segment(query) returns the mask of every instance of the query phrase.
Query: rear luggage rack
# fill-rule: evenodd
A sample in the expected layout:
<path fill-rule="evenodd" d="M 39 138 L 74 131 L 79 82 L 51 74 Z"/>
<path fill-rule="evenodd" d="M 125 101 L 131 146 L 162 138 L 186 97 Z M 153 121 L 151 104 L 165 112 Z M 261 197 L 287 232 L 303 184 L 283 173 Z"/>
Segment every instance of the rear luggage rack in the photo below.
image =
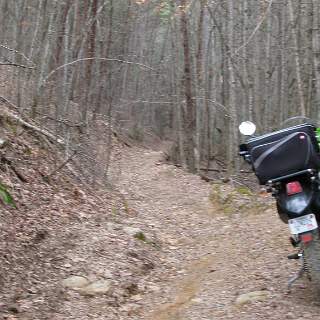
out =
<path fill-rule="evenodd" d="M 308 174 L 312 176 L 313 175 L 317 172 L 316 171 L 315 169 L 308 169 L 300 171 L 299 171 L 292 174 L 287 175 L 278 177 L 274 179 L 268 180 L 268 185 L 271 185 L 277 182 L 288 179 L 301 175 Z"/>

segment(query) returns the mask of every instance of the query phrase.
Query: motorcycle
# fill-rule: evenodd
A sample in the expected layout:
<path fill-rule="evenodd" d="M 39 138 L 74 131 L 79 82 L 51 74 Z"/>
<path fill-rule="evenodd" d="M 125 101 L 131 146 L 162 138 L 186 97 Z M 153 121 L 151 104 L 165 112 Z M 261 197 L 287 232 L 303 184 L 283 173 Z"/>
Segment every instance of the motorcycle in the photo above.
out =
<path fill-rule="evenodd" d="M 290 240 L 292 245 L 298 249 L 296 253 L 289 255 L 288 259 L 297 259 L 301 261 L 301 269 L 294 277 L 289 280 L 288 287 L 289 291 L 296 280 L 306 273 L 318 295 L 320 292 L 320 235 L 319 231 L 320 219 L 320 151 L 316 128 L 313 124 L 305 123 L 258 136 L 253 136 L 257 127 L 251 122 L 246 121 L 240 124 L 239 129 L 242 134 L 248 137 L 247 141 L 239 146 L 240 150 L 239 154 L 250 164 L 261 185 L 265 186 L 275 199 L 279 216 L 284 223 L 288 224 L 291 235 Z"/>

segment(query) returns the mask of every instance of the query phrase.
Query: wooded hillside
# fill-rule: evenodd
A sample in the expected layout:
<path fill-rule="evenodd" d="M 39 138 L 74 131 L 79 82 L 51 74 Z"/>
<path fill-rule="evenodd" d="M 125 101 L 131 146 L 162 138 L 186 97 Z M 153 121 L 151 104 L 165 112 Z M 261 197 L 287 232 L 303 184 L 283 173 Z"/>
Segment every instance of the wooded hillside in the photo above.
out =
<path fill-rule="evenodd" d="M 220 160 L 232 172 L 239 167 L 236 156 L 238 140 L 238 124 L 244 120 L 253 120 L 258 126 L 260 132 L 268 131 L 279 125 L 288 117 L 299 115 L 319 119 L 320 73 L 319 4 L 317 0 L 298 1 L 286 0 L 257 1 L 253 0 L 232 1 L 194 0 L 104 0 L 44 1 L 30 0 L 18 1 L 0 0 L 2 28 L 0 46 L 1 85 L 0 94 L 2 99 L 15 108 L 21 116 L 31 115 L 38 124 L 65 140 L 66 159 L 76 151 L 81 150 L 84 159 L 92 164 L 98 162 L 94 156 L 90 158 L 93 141 L 103 133 L 104 138 L 99 140 L 105 150 L 109 150 L 111 131 L 122 132 L 139 140 L 151 134 L 174 141 L 175 146 L 171 152 L 172 159 L 195 171 L 201 166 L 211 167 L 213 161 Z M 105 152 L 105 157 L 99 161 L 103 172 L 107 167 L 111 157 Z M 107 120 L 109 127 L 96 126 L 97 119 Z"/>
<path fill-rule="evenodd" d="M 317 216 L 317 171 L 312 169 L 296 173 L 297 165 L 290 176 L 283 176 L 259 192 L 251 171 L 242 170 L 246 164 L 238 156 L 238 145 L 242 140 L 237 128 L 242 121 L 249 120 L 256 124 L 258 135 L 286 125 L 286 119 L 299 116 L 311 118 L 320 125 L 320 0 L 0 0 L 0 273 L 0 319 L 13 320 L 130 320 L 182 320 L 230 319 L 253 320 L 319 319 L 319 304 L 308 281 L 319 284 L 319 243 L 313 213 Z M 307 136 L 299 133 L 295 137 L 309 149 L 303 166 L 318 167 Z M 290 243 L 287 225 L 280 223 L 277 208 L 280 214 L 309 227 L 292 232 Z M 308 282 L 297 282 L 288 295 L 287 279 L 298 271 L 296 258 L 303 262 L 298 275 L 306 274 Z M 286 192 L 291 197 L 287 207 L 281 204 Z M 271 191 L 278 199 L 277 207 L 267 191 Z M 270 155 L 264 151 L 261 162 Z"/>

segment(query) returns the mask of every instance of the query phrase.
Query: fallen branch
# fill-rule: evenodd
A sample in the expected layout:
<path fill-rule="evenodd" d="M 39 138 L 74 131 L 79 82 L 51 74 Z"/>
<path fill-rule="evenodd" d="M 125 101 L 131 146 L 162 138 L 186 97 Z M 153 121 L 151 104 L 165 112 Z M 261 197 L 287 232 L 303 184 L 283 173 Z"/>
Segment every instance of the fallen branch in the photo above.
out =
<path fill-rule="evenodd" d="M 215 180 L 217 179 L 214 179 L 202 174 L 200 174 L 200 178 L 203 180 L 207 182 L 210 182 Z"/>
<path fill-rule="evenodd" d="M 112 132 L 114 136 L 115 137 L 119 140 L 118 141 L 122 143 L 126 146 L 132 148 L 133 146 L 133 144 L 128 141 L 128 137 L 126 140 L 123 135 L 119 136 L 121 135 L 116 131 L 112 129 Z"/>
<path fill-rule="evenodd" d="M 20 117 L 10 112 L 4 110 L 0 111 L 4 114 L 1 115 L 0 113 L 0 117 L 6 117 L 12 120 L 17 122 L 20 125 L 25 128 L 40 134 L 46 137 L 52 142 L 57 143 L 61 145 L 64 145 L 64 140 L 54 135 L 48 131 L 44 129 L 42 129 L 32 124 L 31 124 L 24 120 Z"/>
<path fill-rule="evenodd" d="M 21 181 L 25 183 L 29 182 L 28 181 L 28 180 L 15 166 L 10 159 L 9 159 L 2 154 L 1 153 L 0 158 L 1 162 L 7 164 L 9 166 L 19 179 Z"/>
<path fill-rule="evenodd" d="M 200 168 L 201 171 L 216 172 L 227 172 L 227 170 L 225 169 L 221 169 L 205 168 Z M 244 173 L 252 173 L 252 171 L 248 171 L 242 170 L 239 172 Z"/>
<path fill-rule="evenodd" d="M 8 106 L 15 109 L 15 110 L 19 110 L 20 109 L 9 100 L 6 98 L 2 96 L 0 96 L 0 102 L 4 103 Z"/>
<path fill-rule="evenodd" d="M 206 168 L 200 168 L 198 169 L 202 171 L 221 172 L 227 172 L 227 170 L 226 169 L 222 169 Z M 173 165 L 179 168 L 182 168 L 182 165 L 178 164 L 175 164 Z"/>
<path fill-rule="evenodd" d="M 52 176 L 58 172 L 69 163 L 72 159 L 77 153 L 77 150 L 75 150 L 63 163 L 47 175 L 43 177 L 46 181 L 50 181 L 49 180 Z"/>
<path fill-rule="evenodd" d="M 214 172 L 227 172 L 227 170 L 225 169 L 221 169 L 207 168 L 200 168 L 201 171 Z"/>

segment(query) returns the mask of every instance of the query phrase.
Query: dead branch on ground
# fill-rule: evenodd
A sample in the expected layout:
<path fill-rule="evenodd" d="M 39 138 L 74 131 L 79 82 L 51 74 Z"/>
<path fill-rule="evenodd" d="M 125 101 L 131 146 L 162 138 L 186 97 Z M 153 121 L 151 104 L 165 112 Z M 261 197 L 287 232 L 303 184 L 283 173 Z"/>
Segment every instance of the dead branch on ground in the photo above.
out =
<path fill-rule="evenodd" d="M 52 171 L 47 175 L 43 177 L 46 181 L 49 181 L 51 177 L 57 173 L 71 161 L 76 154 L 77 154 L 78 150 L 75 150 L 64 162 Z"/>
<path fill-rule="evenodd" d="M 27 184 L 28 180 L 15 166 L 11 160 L 7 158 L 4 154 L 0 154 L 0 161 L 5 164 L 7 164 L 19 179 L 21 181 Z"/>
<path fill-rule="evenodd" d="M 4 119 L 6 118 L 16 122 L 23 127 L 37 133 L 42 135 L 49 139 L 50 141 L 54 143 L 58 143 L 60 145 L 64 145 L 64 141 L 50 132 L 44 129 L 39 128 L 39 127 L 28 122 L 24 120 L 20 117 L 6 110 L 1 110 L 0 114 L 0 118 Z"/>

